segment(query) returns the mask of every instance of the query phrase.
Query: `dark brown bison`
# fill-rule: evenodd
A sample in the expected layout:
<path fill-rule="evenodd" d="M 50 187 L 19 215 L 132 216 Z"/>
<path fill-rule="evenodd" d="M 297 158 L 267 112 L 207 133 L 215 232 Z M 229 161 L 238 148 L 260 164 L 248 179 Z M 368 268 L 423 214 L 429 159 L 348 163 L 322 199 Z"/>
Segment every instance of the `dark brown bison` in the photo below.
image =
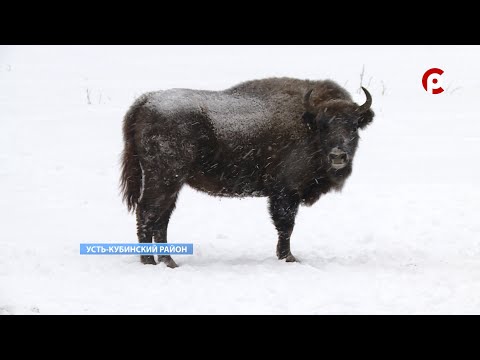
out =
<path fill-rule="evenodd" d="M 278 233 L 277 256 L 289 262 L 296 261 L 290 250 L 290 240 L 299 204 L 311 205 L 330 190 L 340 190 L 352 170 L 352 164 L 359 140 L 358 129 L 362 129 L 373 120 L 374 113 L 371 109 L 372 97 L 364 87 L 366 102 L 362 105 L 355 104 L 348 92 L 331 80 L 316 81 L 287 78 L 270 78 L 245 82 L 223 91 L 212 91 L 177 89 L 147 93 L 138 98 L 128 111 L 124 119 L 123 130 L 125 146 L 123 153 L 121 183 L 124 198 L 129 210 L 136 210 L 138 239 L 140 243 L 167 242 L 167 227 L 179 192 L 184 184 L 215 196 L 243 197 L 252 196 L 269 198 L 269 211 Z M 158 260 L 170 267 L 177 267 L 171 256 L 159 256 Z M 154 255 L 145 255 L 140 257 L 144 264 L 155 264 Z"/>

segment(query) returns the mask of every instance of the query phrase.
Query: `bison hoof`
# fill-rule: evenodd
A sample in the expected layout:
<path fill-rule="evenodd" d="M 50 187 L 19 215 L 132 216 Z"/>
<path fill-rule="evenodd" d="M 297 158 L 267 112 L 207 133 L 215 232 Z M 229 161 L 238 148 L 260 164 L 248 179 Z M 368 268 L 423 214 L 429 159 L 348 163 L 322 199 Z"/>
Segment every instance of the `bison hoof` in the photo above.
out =
<path fill-rule="evenodd" d="M 297 261 L 295 257 L 289 252 L 290 253 L 288 253 L 284 255 L 278 256 L 279 260 L 284 260 L 285 258 L 286 262 L 295 262 Z"/>
<path fill-rule="evenodd" d="M 158 261 L 164 263 L 167 267 L 171 268 L 175 268 L 179 266 L 175 263 L 175 262 L 171 257 L 170 255 L 159 255 L 158 257 Z"/>
<path fill-rule="evenodd" d="M 156 265 L 156 263 L 153 255 L 141 255 L 140 258 L 142 263 L 145 264 L 152 265 Z"/>
<path fill-rule="evenodd" d="M 297 261 L 295 257 L 290 253 L 286 258 L 286 262 L 295 262 Z"/>

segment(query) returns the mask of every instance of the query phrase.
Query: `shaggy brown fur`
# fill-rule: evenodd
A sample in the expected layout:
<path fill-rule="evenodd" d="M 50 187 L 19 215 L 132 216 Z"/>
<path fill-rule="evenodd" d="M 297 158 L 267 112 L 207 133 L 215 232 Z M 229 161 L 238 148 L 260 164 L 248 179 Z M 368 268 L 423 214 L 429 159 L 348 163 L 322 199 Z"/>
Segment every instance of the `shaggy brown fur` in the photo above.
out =
<path fill-rule="evenodd" d="M 331 80 L 316 81 L 287 78 L 272 78 L 246 82 L 219 92 L 184 89 L 174 89 L 144 94 L 134 103 L 125 116 L 123 129 L 125 145 L 123 155 L 121 184 L 124 198 L 129 210 L 136 210 L 139 242 L 166 242 L 167 225 L 179 191 L 184 184 L 212 195 L 233 197 L 254 196 L 268 196 L 271 216 L 279 234 L 277 252 L 278 258 L 294 261 L 289 242 L 299 204 L 312 205 L 323 194 L 333 189 L 340 190 L 352 170 L 353 159 L 358 143 L 358 129 L 363 128 L 372 121 L 374 114 L 370 108 L 371 96 L 364 88 L 367 99 L 366 103 L 360 106 L 354 103 L 346 90 Z M 172 268 L 176 266 L 172 259 L 164 256 L 158 258 Z M 155 264 L 153 256 L 141 256 L 144 263 Z"/>

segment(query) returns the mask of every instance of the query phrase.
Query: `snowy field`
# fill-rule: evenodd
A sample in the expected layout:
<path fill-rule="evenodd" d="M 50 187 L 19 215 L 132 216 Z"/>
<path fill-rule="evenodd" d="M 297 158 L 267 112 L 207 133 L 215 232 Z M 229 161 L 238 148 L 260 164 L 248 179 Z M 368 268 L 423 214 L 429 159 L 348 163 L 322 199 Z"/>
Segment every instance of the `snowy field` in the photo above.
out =
<path fill-rule="evenodd" d="M 480 74 L 480 47 L 454 46 L 199 46 L 119 47 L 101 46 L 19 47 L 1 46 L 0 55 L 0 314 L 480 314 Z M 79 256 L 79 243 L 136 243 L 135 219 L 122 203 L 119 194 L 119 155 L 122 149 L 121 118 L 136 97 L 144 92 L 174 87 L 219 90 L 249 79 L 278 76 L 318 79 L 331 78 L 348 89 L 357 103 L 364 103 L 364 95 L 358 92 L 363 67 L 363 84 L 371 91 L 376 119 L 363 133 L 352 173 L 342 193 L 329 193 L 312 207 L 301 207 L 292 238 L 292 251 L 300 263 L 279 262 L 275 257 L 276 232 L 268 216 L 266 199 L 217 199 L 184 187 L 169 226 L 169 242 L 194 243 L 195 255 L 174 257 L 180 268 L 141 265 L 137 256 Z M 422 74 L 432 66 L 444 69 L 444 94 L 430 95 L 421 86 Z"/>

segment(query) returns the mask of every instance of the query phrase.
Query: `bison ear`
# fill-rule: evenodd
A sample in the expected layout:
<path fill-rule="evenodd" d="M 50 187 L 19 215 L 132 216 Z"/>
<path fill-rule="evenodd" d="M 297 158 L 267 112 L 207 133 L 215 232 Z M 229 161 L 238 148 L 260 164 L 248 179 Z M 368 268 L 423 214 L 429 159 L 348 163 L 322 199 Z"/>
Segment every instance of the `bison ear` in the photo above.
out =
<path fill-rule="evenodd" d="M 373 121 L 374 114 L 373 110 L 370 109 L 365 112 L 358 117 L 357 124 L 358 128 L 362 129 L 364 128 Z"/>

